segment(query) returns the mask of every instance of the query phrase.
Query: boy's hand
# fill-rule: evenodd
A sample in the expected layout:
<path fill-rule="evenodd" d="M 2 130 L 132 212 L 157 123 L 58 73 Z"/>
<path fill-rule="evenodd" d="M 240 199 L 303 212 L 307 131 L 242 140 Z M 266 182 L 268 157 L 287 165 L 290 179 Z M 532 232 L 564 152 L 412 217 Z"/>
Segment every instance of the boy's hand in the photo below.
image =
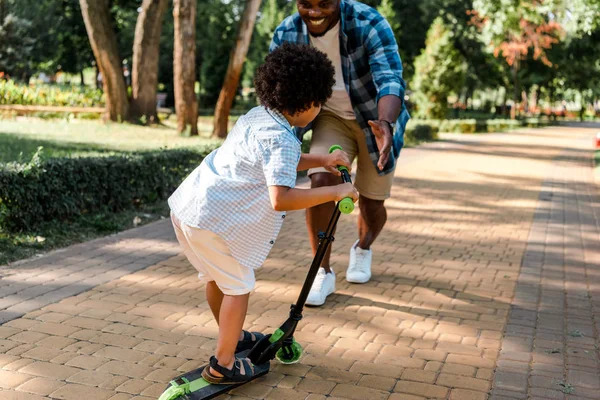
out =
<path fill-rule="evenodd" d="M 341 173 L 337 168 L 339 166 L 343 166 L 347 168 L 350 173 L 352 161 L 349 157 L 344 151 L 340 150 L 336 150 L 326 156 L 325 157 L 325 163 L 324 168 L 329 172 L 340 177 Z"/>
<path fill-rule="evenodd" d="M 355 188 L 352 183 L 347 182 L 347 183 L 340 184 L 335 186 L 336 190 L 336 201 L 339 201 L 347 197 L 351 198 L 354 203 L 359 199 L 359 194 Z"/>

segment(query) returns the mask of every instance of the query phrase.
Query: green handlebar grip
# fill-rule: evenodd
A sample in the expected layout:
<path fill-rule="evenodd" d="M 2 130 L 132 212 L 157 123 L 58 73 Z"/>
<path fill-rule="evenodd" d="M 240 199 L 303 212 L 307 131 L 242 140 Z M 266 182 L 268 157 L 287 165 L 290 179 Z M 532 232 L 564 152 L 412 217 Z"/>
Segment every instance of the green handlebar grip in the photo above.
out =
<path fill-rule="evenodd" d="M 342 147 L 341 146 L 336 144 L 337 145 L 332 145 L 329 150 L 329 153 L 331 153 L 336 150 L 342 150 Z"/>
<path fill-rule="evenodd" d="M 337 145 L 332 145 L 329 150 L 329 153 L 331 153 L 336 150 L 342 150 L 342 148 L 341 146 L 336 144 Z M 336 167 L 341 171 L 344 170 L 348 171 L 347 167 L 341 166 Z"/>
<path fill-rule="evenodd" d="M 338 206 L 340 211 L 345 214 L 351 214 L 354 209 L 354 205 L 353 201 L 349 198 L 344 198 L 339 202 L 339 206 Z"/>
<path fill-rule="evenodd" d="M 338 206 L 340 211 L 345 214 L 350 214 L 354 209 L 354 202 L 349 198 L 345 198 L 340 201 Z M 342 146 L 335 144 L 337 145 L 332 145 L 329 150 L 329 154 L 336 150 L 342 150 Z M 338 170 L 342 171 L 346 170 L 348 173 L 348 169 L 344 166 L 338 166 Z"/>

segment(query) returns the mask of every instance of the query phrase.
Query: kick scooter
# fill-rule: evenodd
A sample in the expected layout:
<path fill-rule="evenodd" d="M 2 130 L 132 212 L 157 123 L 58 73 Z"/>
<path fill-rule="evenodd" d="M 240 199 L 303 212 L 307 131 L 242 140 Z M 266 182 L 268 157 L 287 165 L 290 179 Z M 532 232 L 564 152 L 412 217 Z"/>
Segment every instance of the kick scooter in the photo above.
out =
<path fill-rule="evenodd" d="M 252 349 L 236 354 L 239 358 L 248 357 L 253 364 L 255 373 L 253 380 L 268 373 L 270 366 L 270 361 L 275 358 L 284 364 L 292 364 L 298 362 L 303 352 L 302 346 L 292 338 L 298 323 L 302 318 L 302 311 L 311 288 L 328 247 L 334 239 L 333 233 L 341 213 L 350 214 L 354 208 L 354 203 L 349 197 L 338 202 L 325 232 L 319 233 L 319 245 L 296 303 L 291 306 L 288 319 L 272 334 L 268 334 L 255 344 Z M 248 382 L 233 384 L 210 384 L 201 377 L 202 370 L 207 366 L 203 366 L 173 379 L 168 387 L 159 398 L 159 400 L 207 400 L 229 391 Z M 340 170 L 343 182 L 352 182 L 348 171 L 345 167 L 341 166 L 337 168 Z M 338 144 L 329 149 L 329 153 L 342 148 Z"/>

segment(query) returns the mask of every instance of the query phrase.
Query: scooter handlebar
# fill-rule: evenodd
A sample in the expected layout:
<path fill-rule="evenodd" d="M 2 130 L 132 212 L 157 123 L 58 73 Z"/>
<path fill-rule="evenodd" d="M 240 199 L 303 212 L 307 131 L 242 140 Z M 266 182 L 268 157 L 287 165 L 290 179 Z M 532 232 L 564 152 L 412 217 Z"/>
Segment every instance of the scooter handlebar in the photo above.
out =
<path fill-rule="evenodd" d="M 347 197 L 338 202 L 338 207 L 341 212 L 345 214 L 350 214 L 354 209 L 354 203 L 351 198 Z M 337 166 L 338 170 L 342 173 L 342 178 L 344 182 L 351 182 L 349 173 L 348 169 L 344 166 Z M 329 154 L 336 150 L 342 150 L 342 147 L 339 145 L 332 145 L 329 150 Z"/>

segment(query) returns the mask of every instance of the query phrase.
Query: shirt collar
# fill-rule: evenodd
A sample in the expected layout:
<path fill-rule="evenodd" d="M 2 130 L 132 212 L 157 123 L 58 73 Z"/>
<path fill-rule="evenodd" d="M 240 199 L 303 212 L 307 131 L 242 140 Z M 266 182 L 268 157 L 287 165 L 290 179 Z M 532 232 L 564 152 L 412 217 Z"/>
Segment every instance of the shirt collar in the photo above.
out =
<path fill-rule="evenodd" d="M 283 127 L 295 137 L 297 136 L 294 133 L 294 129 L 283 115 L 283 114 L 278 111 L 274 109 L 269 109 L 265 107 L 264 106 L 265 111 L 278 123 L 283 126 Z"/>

